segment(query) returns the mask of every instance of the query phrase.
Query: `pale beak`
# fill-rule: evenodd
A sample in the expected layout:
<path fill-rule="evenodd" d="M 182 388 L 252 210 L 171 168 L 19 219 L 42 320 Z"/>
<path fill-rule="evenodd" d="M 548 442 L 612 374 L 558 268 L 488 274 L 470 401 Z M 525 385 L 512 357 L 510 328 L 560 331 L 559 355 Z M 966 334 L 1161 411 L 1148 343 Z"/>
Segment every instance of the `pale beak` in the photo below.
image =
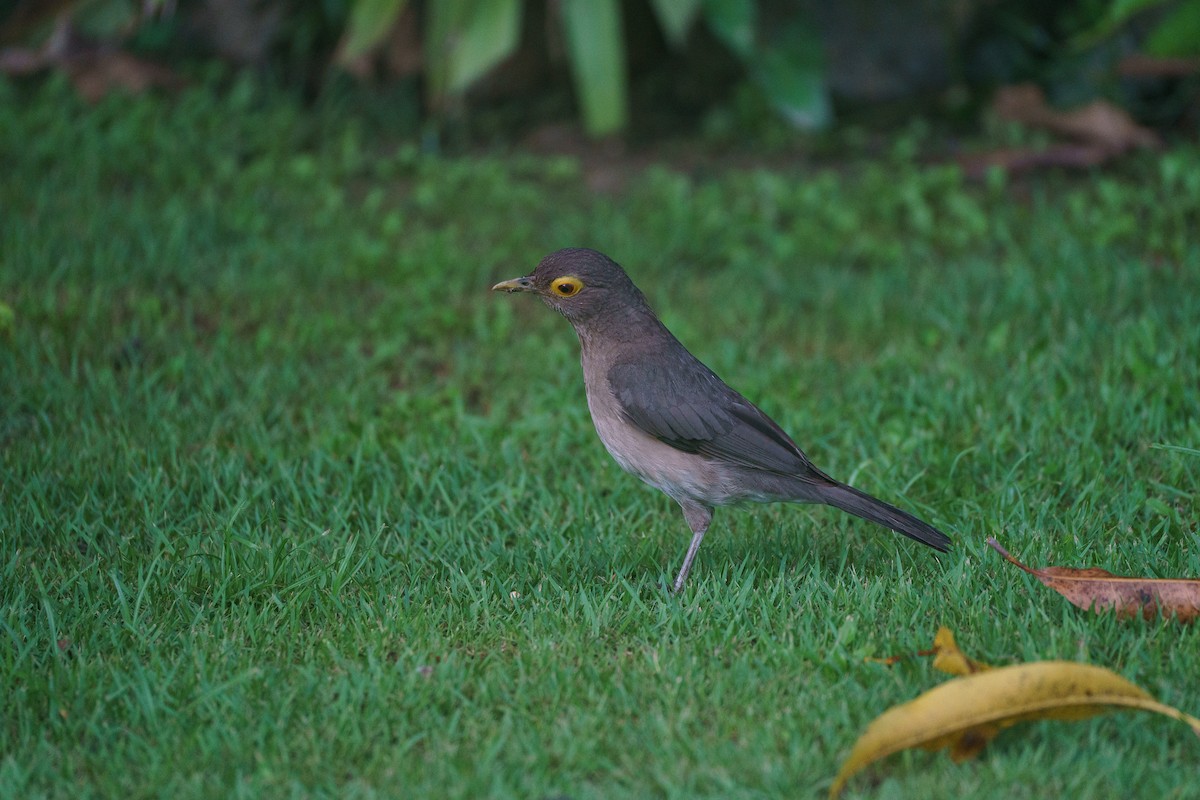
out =
<path fill-rule="evenodd" d="M 526 276 L 500 282 L 492 287 L 492 291 L 504 291 L 508 293 L 521 292 L 535 292 L 532 277 Z"/>

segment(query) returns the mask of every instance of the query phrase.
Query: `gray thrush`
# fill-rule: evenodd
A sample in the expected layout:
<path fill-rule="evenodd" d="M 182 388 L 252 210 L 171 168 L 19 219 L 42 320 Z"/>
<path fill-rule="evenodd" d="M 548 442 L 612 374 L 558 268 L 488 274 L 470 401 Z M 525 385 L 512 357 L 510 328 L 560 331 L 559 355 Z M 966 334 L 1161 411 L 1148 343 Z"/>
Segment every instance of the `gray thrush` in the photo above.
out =
<path fill-rule="evenodd" d="M 545 257 L 531 275 L 497 283 L 493 291 L 534 293 L 571 323 L 578 337 L 588 405 L 595 428 L 606 449 L 621 467 L 676 500 L 694 536 L 674 584 L 676 593 L 683 587 L 716 506 L 745 501 L 823 503 L 871 521 L 945 553 L 951 540 L 928 523 L 833 478 L 817 469 L 781 427 L 693 356 L 657 318 L 643 295 L 617 263 L 593 249 L 562 249 Z"/>

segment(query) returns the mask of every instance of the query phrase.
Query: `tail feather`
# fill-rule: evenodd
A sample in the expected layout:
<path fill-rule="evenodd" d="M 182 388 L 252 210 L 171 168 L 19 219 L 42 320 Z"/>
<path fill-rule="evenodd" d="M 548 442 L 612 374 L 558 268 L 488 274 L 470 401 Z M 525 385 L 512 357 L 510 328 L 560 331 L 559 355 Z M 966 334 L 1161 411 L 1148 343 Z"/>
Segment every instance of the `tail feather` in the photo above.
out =
<path fill-rule="evenodd" d="M 838 484 L 824 489 L 820 493 L 820 501 L 895 531 L 942 552 L 947 552 L 952 544 L 950 538 L 929 524 L 912 515 L 845 484 Z"/>

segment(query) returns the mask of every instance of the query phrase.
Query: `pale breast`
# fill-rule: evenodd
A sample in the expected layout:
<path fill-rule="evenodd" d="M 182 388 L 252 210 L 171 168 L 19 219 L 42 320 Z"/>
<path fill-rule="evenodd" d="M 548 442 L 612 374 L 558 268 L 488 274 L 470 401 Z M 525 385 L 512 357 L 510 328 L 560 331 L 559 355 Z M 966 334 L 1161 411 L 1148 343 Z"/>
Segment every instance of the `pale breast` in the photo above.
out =
<path fill-rule="evenodd" d="M 708 458 L 676 449 L 643 432 L 624 417 L 615 397 L 608 388 L 606 380 L 588 380 L 586 389 L 589 410 L 598 435 L 608 452 L 622 468 L 677 500 L 686 498 L 710 505 L 722 505 L 742 499 L 743 494 L 732 482 L 725 466 Z"/>

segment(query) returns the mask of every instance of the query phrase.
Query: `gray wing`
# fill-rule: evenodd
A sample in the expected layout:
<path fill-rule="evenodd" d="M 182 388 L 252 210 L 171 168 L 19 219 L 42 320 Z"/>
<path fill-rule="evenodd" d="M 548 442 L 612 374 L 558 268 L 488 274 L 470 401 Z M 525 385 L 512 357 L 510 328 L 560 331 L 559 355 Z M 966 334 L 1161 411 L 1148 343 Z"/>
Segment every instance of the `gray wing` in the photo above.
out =
<path fill-rule="evenodd" d="M 626 420 L 657 439 L 682 451 L 700 454 L 758 469 L 799 477 L 830 480 L 814 466 L 785 432 L 760 410 L 728 386 L 700 362 L 687 354 L 684 359 L 672 358 L 669 370 L 643 361 L 619 363 L 609 369 L 608 382 Z"/>

